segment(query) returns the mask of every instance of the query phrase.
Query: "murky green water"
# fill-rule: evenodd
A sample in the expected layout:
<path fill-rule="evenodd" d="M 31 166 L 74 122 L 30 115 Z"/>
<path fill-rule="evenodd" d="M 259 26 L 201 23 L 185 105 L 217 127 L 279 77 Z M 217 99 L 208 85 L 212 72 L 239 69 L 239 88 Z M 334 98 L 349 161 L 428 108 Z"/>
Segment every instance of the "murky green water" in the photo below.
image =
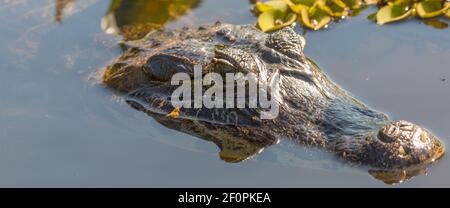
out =
<path fill-rule="evenodd" d="M 115 43 L 122 38 L 115 34 L 123 34 L 136 28 L 152 29 L 164 21 L 171 28 L 209 24 L 218 20 L 239 24 L 255 23 L 256 19 L 249 11 L 251 4 L 244 0 L 177 0 L 186 7 L 175 8 L 167 1 L 143 1 L 139 4 L 102 0 L 80 0 L 69 3 L 61 13 L 55 12 L 55 7 L 63 8 L 63 1 L 42 0 L 0 0 L 0 186 L 93 186 L 162 187 L 183 186 L 206 187 L 216 186 L 269 187 L 304 187 L 343 186 L 348 187 L 387 186 L 370 177 L 366 172 L 347 167 L 335 161 L 329 155 L 284 143 L 270 148 L 255 158 L 238 164 L 231 164 L 221 161 L 217 155 L 218 149 L 214 144 L 165 128 L 144 114 L 131 109 L 97 81 L 94 74 L 121 52 Z M 448 144 L 450 140 L 450 76 L 450 30 L 436 30 L 414 21 L 380 27 L 367 21 L 368 10 L 360 16 L 336 25 L 325 31 L 307 33 L 307 55 L 315 59 L 327 74 L 343 87 L 374 108 L 387 112 L 395 119 L 406 119 L 425 126 Z M 397 186 L 404 187 L 450 186 L 450 161 L 445 158 L 429 169 L 427 175 L 418 176 Z M 131 22 L 141 23 L 122 31 L 121 27 Z"/>

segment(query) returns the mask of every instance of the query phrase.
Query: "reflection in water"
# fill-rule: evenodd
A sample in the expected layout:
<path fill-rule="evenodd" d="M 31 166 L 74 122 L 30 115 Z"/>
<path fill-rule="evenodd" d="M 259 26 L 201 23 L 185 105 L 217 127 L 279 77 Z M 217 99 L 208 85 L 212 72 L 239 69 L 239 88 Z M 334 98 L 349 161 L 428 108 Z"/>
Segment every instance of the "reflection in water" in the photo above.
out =
<path fill-rule="evenodd" d="M 268 135 L 263 135 L 262 131 L 252 131 L 245 126 L 237 127 L 233 125 L 220 125 L 198 120 L 180 118 L 174 119 L 170 117 L 150 111 L 135 101 L 129 100 L 128 104 L 135 109 L 146 113 L 160 123 L 168 128 L 183 132 L 202 139 L 215 143 L 220 149 L 219 155 L 221 159 L 227 162 L 234 163 L 240 162 L 250 158 L 255 155 L 261 152 L 266 146 L 270 146 L 272 144 L 271 140 L 263 140 L 265 139 L 256 140 L 253 138 L 260 138 Z"/>
<path fill-rule="evenodd" d="M 131 1 L 119 0 L 112 0 L 110 6 L 109 10 L 103 18 L 101 22 L 102 29 L 109 34 L 118 34 L 122 35 L 127 39 L 139 39 L 146 35 L 149 31 L 161 28 L 167 23 L 187 13 L 191 9 L 198 7 L 202 0 L 157 0 L 153 1 L 143 0 L 135 0 Z"/>
<path fill-rule="evenodd" d="M 406 181 L 407 181 L 415 176 L 420 175 L 424 175 L 427 173 L 427 169 L 424 167 L 420 168 L 419 168 L 407 170 L 369 170 L 369 174 L 374 177 L 374 178 L 382 181 L 387 184 L 392 185 L 402 183 Z"/>
<path fill-rule="evenodd" d="M 76 1 L 74 0 L 55 0 L 55 16 L 54 18 L 56 22 L 62 22 L 62 21 L 64 17 L 64 10 L 70 5 Z"/>

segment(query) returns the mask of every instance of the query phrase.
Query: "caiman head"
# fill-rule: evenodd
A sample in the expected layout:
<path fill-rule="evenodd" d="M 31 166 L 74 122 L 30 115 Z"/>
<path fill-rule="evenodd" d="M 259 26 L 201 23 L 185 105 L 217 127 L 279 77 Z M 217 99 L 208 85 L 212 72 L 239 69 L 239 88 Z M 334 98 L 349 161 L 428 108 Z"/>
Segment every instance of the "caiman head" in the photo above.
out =
<path fill-rule="evenodd" d="M 216 24 L 210 27 L 201 27 L 197 29 L 185 29 L 173 31 L 159 31 L 151 33 L 141 40 L 121 44 L 124 50 L 123 54 L 112 64 L 106 68 L 103 77 L 104 83 L 113 89 L 127 94 L 126 99 L 130 106 L 148 114 L 167 127 L 193 135 L 216 143 L 221 150 L 220 157 L 229 162 L 239 162 L 259 153 L 262 149 L 278 142 L 279 138 L 288 138 L 303 144 L 326 148 L 347 162 L 369 166 L 373 176 L 386 182 L 398 182 L 419 173 L 418 168 L 434 162 L 444 154 L 444 145 L 428 131 L 417 125 L 404 121 L 393 122 L 384 114 L 374 111 L 350 96 L 332 81 L 309 59 L 304 56 L 305 39 L 289 27 L 270 34 L 263 33 L 253 26 L 243 25 Z M 173 106 L 173 94 L 180 87 L 171 83 L 175 74 L 183 73 L 187 80 L 191 80 L 189 91 L 195 93 L 194 85 L 196 77 L 204 78 L 211 72 L 215 72 L 222 80 L 224 86 L 227 74 L 256 75 L 248 78 L 258 85 L 278 86 L 264 91 L 270 99 L 275 101 L 280 110 L 278 116 L 272 119 L 261 119 L 261 113 L 267 109 L 259 105 L 255 108 L 249 108 L 249 93 L 245 94 L 244 108 L 226 107 L 226 99 L 220 100 L 216 103 L 223 103 L 222 108 L 208 107 L 190 108 Z M 213 81 L 201 88 L 202 96 L 206 94 Z M 195 68 L 201 67 L 200 75 L 196 75 Z M 243 76 L 235 76 L 236 83 Z M 195 105 L 193 99 L 186 103 Z M 240 97 L 234 93 L 233 99 Z M 226 88 L 221 94 L 226 95 Z"/>

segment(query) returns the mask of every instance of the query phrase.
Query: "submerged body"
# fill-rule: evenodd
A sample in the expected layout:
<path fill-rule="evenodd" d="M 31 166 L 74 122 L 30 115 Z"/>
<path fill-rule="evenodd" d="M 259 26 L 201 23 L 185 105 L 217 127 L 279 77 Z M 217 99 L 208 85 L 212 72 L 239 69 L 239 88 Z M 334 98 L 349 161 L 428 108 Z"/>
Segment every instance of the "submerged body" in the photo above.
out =
<path fill-rule="evenodd" d="M 111 88 L 128 94 L 127 101 L 133 108 L 147 113 L 165 126 L 214 142 L 221 150 L 220 155 L 223 160 L 230 162 L 238 162 L 257 154 L 264 148 L 277 143 L 279 139 L 290 139 L 304 145 L 322 148 L 353 164 L 359 164 L 371 167 L 371 174 L 386 182 L 398 182 L 414 174 L 419 167 L 432 163 L 444 154 L 444 145 L 429 132 L 420 126 L 404 121 L 392 121 L 384 114 L 373 110 L 350 96 L 332 81 L 310 60 L 303 53 L 305 40 L 291 28 L 286 28 L 271 34 L 262 33 L 252 25 L 234 25 L 217 23 L 214 26 L 170 31 L 159 31 L 151 33 L 142 40 L 122 43 L 125 53 L 104 71 L 104 82 Z M 267 90 L 270 98 L 276 102 L 279 107 L 279 115 L 272 119 L 261 119 L 262 108 L 181 108 L 177 118 L 165 116 L 175 109 L 169 99 L 178 86 L 171 85 L 171 79 L 174 74 L 182 72 L 194 77 L 194 65 L 201 66 L 204 74 L 215 72 L 220 74 L 229 73 L 252 73 L 266 76 L 258 76 L 256 81 L 259 85 L 270 84 L 273 77 L 279 77 L 277 90 Z"/>

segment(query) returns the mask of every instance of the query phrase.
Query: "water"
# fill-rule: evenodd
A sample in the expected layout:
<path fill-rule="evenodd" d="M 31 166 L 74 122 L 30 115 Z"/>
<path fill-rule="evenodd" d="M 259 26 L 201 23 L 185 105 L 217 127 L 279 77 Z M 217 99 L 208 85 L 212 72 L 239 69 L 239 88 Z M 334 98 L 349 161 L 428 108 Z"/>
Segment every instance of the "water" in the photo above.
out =
<path fill-rule="evenodd" d="M 217 186 L 248 187 L 381 187 L 388 186 L 370 177 L 366 172 L 347 167 L 323 153 L 296 147 L 286 142 L 268 149 L 255 158 L 238 164 L 231 164 L 221 161 L 217 155 L 218 149 L 214 144 L 165 128 L 146 115 L 131 109 L 95 79 L 95 74 L 121 52 L 115 43 L 121 38 L 115 34 L 118 30 L 110 30 L 108 35 L 101 29 L 106 27 L 102 22 L 112 2 L 105 0 L 79 0 L 70 4 L 56 23 L 54 2 L 49 0 L 0 0 L 0 187 L 20 186 L 59 187 L 65 186 L 112 187 L 172 187 L 176 186 L 209 187 Z M 325 31 L 307 33 L 307 55 L 313 58 L 336 82 L 373 108 L 386 112 L 394 119 L 404 119 L 423 125 L 448 144 L 450 140 L 450 85 L 449 81 L 450 51 L 450 41 L 449 30 L 436 30 L 414 21 L 380 27 L 366 20 L 366 16 L 374 11 L 367 10 L 360 16 L 335 25 Z M 249 12 L 250 2 L 243 0 L 203 0 L 191 12 L 179 11 L 183 15 L 176 18 L 160 16 L 151 19 L 168 22 L 167 27 L 174 28 L 212 23 L 217 20 L 239 24 L 253 23 L 257 19 Z M 450 186 L 450 161 L 446 157 L 429 169 L 428 173 L 396 186 L 401 187 L 431 187 Z"/>

